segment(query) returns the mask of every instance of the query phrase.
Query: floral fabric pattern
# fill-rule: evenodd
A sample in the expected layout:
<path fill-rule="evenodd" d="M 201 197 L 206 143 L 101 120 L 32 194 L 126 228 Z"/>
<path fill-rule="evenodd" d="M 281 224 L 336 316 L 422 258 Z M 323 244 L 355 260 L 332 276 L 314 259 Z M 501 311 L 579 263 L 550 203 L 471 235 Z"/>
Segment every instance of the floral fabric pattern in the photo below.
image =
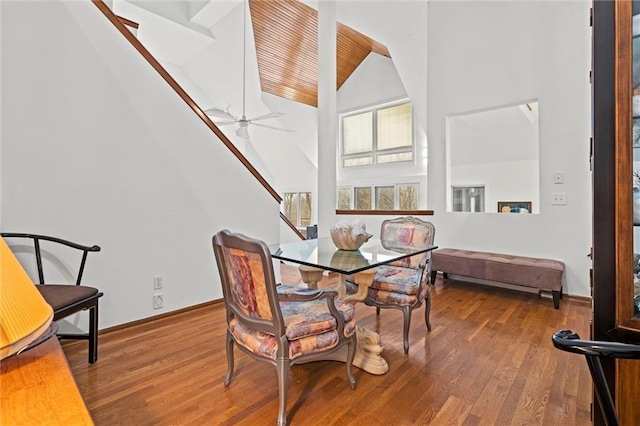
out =
<path fill-rule="evenodd" d="M 301 302 L 280 302 L 280 305 L 286 330 L 286 335 L 289 340 L 294 340 L 313 335 L 321 334 L 327 331 L 335 329 L 337 325 L 336 319 L 332 316 L 328 309 L 326 300 L 317 300 L 319 301 Z M 353 320 L 355 315 L 355 308 L 336 299 L 336 306 L 346 322 Z M 344 333 L 347 337 L 351 334 Z"/>
<path fill-rule="evenodd" d="M 411 248 L 427 246 L 431 240 L 431 233 L 429 229 L 420 226 L 416 227 L 415 223 L 411 222 L 393 223 L 393 222 L 383 224 L 381 232 L 381 238 L 385 247 L 400 251 Z M 419 268 L 422 261 L 430 256 L 430 252 L 427 253 L 400 259 L 390 264 L 402 267 Z"/>
<path fill-rule="evenodd" d="M 327 303 L 327 299 L 299 302 L 279 302 L 284 324 L 286 328 L 285 334 L 289 343 L 289 355 L 292 359 L 301 355 L 323 351 L 334 347 L 338 344 L 337 321 L 330 313 Z M 273 334 L 255 330 L 247 327 L 238 318 L 233 318 L 229 324 L 229 331 L 234 337 L 236 342 L 257 355 L 273 359 L 277 356 L 278 340 Z M 338 300 L 334 300 L 337 310 L 344 318 L 344 334 L 347 338 L 355 333 L 356 327 L 354 306 Z M 278 285 L 277 289 L 278 293 L 288 293 L 306 291 L 306 287 L 286 285 Z"/>
<path fill-rule="evenodd" d="M 411 295 L 415 295 L 418 291 L 418 281 L 420 277 L 421 271 L 416 269 L 399 267 L 383 265 L 377 268 L 376 273 L 371 288 L 373 288 Z"/>
<path fill-rule="evenodd" d="M 376 274 L 373 282 L 368 290 L 368 297 L 373 299 L 380 303 L 398 305 L 414 305 L 418 300 L 422 301 L 426 299 L 431 291 L 427 281 L 428 277 L 426 273 L 422 274 L 422 283 L 420 296 L 418 293 L 418 281 L 420 278 L 420 270 L 383 265 L 377 268 Z M 347 292 L 351 294 L 356 293 L 358 288 L 357 284 L 347 281 Z"/>
<path fill-rule="evenodd" d="M 229 331 L 234 337 L 237 343 L 249 350 L 254 354 L 268 358 L 275 359 L 277 355 L 278 339 L 274 336 L 270 334 L 248 328 L 235 317 L 229 324 Z M 336 329 L 332 329 L 323 333 L 309 336 L 304 336 L 295 340 L 289 341 L 289 357 L 293 359 L 304 354 L 320 352 L 335 347 L 338 342 L 338 334 Z M 350 336 L 355 332 L 356 326 L 355 319 L 345 323 L 345 335 Z"/>
<path fill-rule="evenodd" d="M 378 303 L 382 304 L 402 306 L 410 306 L 415 304 L 418 302 L 418 298 L 416 294 L 411 295 L 372 288 L 368 288 L 368 298 L 374 300 Z M 357 292 L 358 285 L 347 281 L 346 287 L 349 294 L 353 294 Z M 430 288 L 428 286 L 424 286 L 420 298 L 421 301 L 425 300 L 430 292 Z"/>
<path fill-rule="evenodd" d="M 262 261 L 258 254 L 236 249 L 230 249 L 223 246 L 223 255 L 226 259 L 227 271 L 230 281 L 230 289 L 232 301 L 248 316 L 256 318 L 272 319 L 272 317 L 264 280 L 265 275 L 262 266 Z"/>

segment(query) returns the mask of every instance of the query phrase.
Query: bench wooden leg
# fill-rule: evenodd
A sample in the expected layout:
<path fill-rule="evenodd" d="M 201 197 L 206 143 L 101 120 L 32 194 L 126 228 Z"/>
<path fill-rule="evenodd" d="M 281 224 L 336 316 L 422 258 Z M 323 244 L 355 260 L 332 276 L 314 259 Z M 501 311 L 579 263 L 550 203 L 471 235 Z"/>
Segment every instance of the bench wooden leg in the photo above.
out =
<path fill-rule="evenodd" d="M 430 282 L 431 284 L 435 284 L 436 276 L 437 276 L 437 272 L 436 270 L 432 270 L 431 273 Z"/>
<path fill-rule="evenodd" d="M 552 294 L 554 306 L 555 309 L 559 309 L 559 305 L 560 299 L 562 296 L 562 292 L 560 291 L 552 291 Z"/>

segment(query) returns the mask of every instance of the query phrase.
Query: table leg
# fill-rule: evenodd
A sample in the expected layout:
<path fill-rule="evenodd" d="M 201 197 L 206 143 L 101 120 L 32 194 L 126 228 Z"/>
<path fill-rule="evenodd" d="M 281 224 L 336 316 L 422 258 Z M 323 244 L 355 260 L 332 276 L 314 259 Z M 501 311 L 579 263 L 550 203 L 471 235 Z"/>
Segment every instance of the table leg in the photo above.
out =
<path fill-rule="evenodd" d="M 389 369 L 388 364 L 381 354 L 383 349 L 380 343 L 380 337 L 378 333 L 358 326 L 356 330 L 357 336 L 357 347 L 353 365 L 358 368 L 371 374 L 378 375 L 385 374 Z M 340 283 L 338 289 L 338 297 L 346 303 L 353 303 L 362 302 L 366 297 L 369 287 L 373 281 L 375 274 L 375 269 L 370 269 L 355 274 L 351 276 L 355 283 L 358 284 L 358 289 L 357 294 L 346 296 L 346 276 L 340 274 Z M 322 270 L 304 265 L 300 265 L 299 270 L 303 281 L 307 284 L 309 288 L 317 288 L 318 282 L 322 280 Z M 327 360 L 331 360 L 345 362 L 347 355 L 347 348 L 343 347 L 337 352 L 327 357 Z"/>
<path fill-rule="evenodd" d="M 321 269 L 312 267 L 305 265 L 300 265 L 298 268 L 303 282 L 307 285 L 309 289 L 318 289 L 318 282 L 322 281 L 324 271 Z"/>
<path fill-rule="evenodd" d="M 357 327 L 357 338 L 358 344 L 354 364 L 357 367 L 372 374 L 380 375 L 385 374 L 388 370 L 388 364 L 381 354 L 383 349 L 380 343 L 380 337 L 378 333 L 361 327 Z M 351 303 L 363 302 L 367 295 L 368 289 L 374 280 L 376 269 L 369 269 L 350 276 L 358 286 L 358 290 L 356 294 L 343 298 L 344 302 Z M 347 277 L 340 277 L 344 281 Z"/>
<path fill-rule="evenodd" d="M 351 276 L 354 282 L 358 285 L 358 289 L 356 294 L 347 296 L 342 298 L 343 302 L 350 303 L 362 302 L 366 298 L 368 291 L 369 286 L 372 284 L 376 272 L 375 269 L 369 269 L 364 271 L 359 272 Z M 346 277 L 343 275 L 341 275 L 341 289 L 346 289 Z"/>

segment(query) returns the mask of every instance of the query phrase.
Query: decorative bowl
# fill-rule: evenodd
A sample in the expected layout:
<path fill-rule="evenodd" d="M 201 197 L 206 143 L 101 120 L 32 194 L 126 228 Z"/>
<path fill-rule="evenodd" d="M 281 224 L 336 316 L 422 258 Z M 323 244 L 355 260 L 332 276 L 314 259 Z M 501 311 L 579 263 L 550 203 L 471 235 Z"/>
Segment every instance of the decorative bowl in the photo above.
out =
<path fill-rule="evenodd" d="M 345 250 L 357 250 L 372 237 L 372 234 L 367 233 L 364 223 L 358 220 L 352 221 L 340 221 L 330 228 L 330 234 L 333 242 L 338 249 Z"/>

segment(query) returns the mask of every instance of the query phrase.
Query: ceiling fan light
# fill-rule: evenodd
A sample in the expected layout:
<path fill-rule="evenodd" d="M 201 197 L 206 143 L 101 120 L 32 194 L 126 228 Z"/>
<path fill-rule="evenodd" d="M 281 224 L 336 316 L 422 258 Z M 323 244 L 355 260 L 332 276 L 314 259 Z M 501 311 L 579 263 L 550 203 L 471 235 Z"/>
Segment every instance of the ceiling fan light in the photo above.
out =
<path fill-rule="evenodd" d="M 236 135 L 240 137 L 245 139 L 249 139 L 249 135 L 248 130 L 246 126 L 240 126 L 236 131 Z"/>

